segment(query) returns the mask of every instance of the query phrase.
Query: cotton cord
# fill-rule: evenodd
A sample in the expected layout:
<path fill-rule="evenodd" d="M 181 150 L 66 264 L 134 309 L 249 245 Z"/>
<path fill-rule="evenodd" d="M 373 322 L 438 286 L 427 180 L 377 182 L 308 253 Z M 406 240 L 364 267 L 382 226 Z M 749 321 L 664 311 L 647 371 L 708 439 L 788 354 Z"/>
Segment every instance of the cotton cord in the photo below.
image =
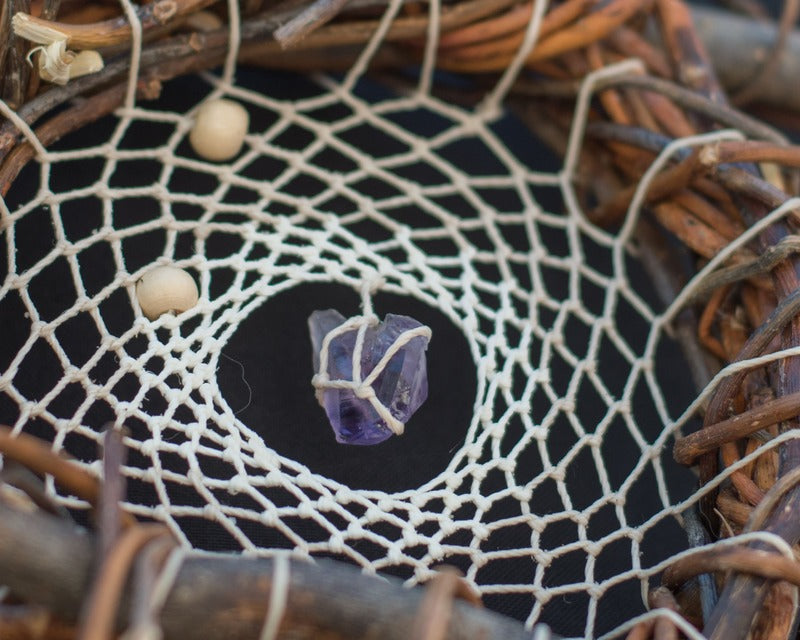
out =
<path fill-rule="evenodd" d="M 135 8 L 130 0 L 119 0 L 121 5 L 128 20 L 131 30 L 131 41 L 130 68 L 126 90 L 125 105 L 126 110 L 131 110 L 135 107 L 137 83 L 139 76 L 139 70 L 141 58 L 142 38 L 142 30 L 141 23 Z"/>
<path fill-rule="evenodd" d="M 170 554 L 159 574 L 157 581 L 153 587 L 150 600 L 151 607 L 154 612 L 159 613 L 162 609 L 174 585 L 178 575 L 187 557 L 187 549 L 180 547 L 176 547 Z"/>
<path fill-rule="evenodd" d="M 36 151 L 37 157 L 44 158 L 49 154 L 38 138 L 30 126 L 12 109 L 8 105 L 5 101 L 0 100 L 0 114 L 11 121 L 18 130 L 25 136 L 26 140 Z"/>
<path fill-rule="evenodd" d="M 479 109 L 483 113 L 493 117 L 501 113 L 501 105 L 507 94 L 523 67 L 528 56 L 536 45 L 543 18 L 549 5 L 549 0 L 534 0 L 531 20 L 528 23 L 522 44 L 517 50 L 513 59 Z"/>
<path fill-rule="evenodd" d="M 532 633 L 531 640 L 552 640 L 552 633 L 549 627 L 540 624 L 535 626 Z"/>
<path fill-rule="evenodd" d="M 288 557 L 284 555 L 278 555 L 273 558 L 273 569 L 270 590 L 269 602 L 264 624 L 259 637 L 260 640 L 276 640 L 280 626 L 285 614 L 291 577 L 290 572 L 290 563 Z"/>
<path fill-rule="evenodd" d="M 165 543 L 173 547 L 167 554 L 166 559 L 163 563 L 151 587 L 148 583 L 147 587 L 138 584 L 139 589 L 150 589 L 145 593 L 146 607 L 143 611 L 137 611 L 131 606 L 131 613 L 133 621 L 130 627 L 120 636 L 121 640 L 160 640 L 164 637 L 159 621 L 164 604 L 174 585 L 187 554 L 185 549 L 178 547 L 174 547 L 174 542 L 161 540 L 157 542 Z M 139 562 L 147 561 L 146 557 L 140 555 Z M 134 595 L 134 600 L 142 595 L 141 591 Z M 154 553 L 161 553 L 160 549 L 154 549 Z"/>

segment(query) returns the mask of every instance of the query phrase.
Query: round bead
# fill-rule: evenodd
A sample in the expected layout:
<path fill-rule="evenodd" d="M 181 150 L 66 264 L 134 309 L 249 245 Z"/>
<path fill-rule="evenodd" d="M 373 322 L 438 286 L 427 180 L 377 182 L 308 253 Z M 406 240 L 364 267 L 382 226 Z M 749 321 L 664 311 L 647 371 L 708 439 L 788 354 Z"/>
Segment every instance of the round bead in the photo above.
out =
<path fill-rule="evenodd" d="M 191 275 L 183 269 L 171 266 L 159 266 L 149 271 L 137 282 L 136 289 L 137 300 L 144 315 L 152 321 L 165 313 L 181 313 L 191 308 L 197 304 L 199 297 L 197 286 Z"/>
<path fill-rule="evenodd" d="M 232 158 L 239 153 L 249 126 L 249 115 L 243 106 L 238 103 L 227 99 L 217 99 L 209 101 L 202 105 L 196 115 L 195 121 L 189 137 L 190 143 L 196 153 L 207 160 L 216 161 L 224 161 Z"/>

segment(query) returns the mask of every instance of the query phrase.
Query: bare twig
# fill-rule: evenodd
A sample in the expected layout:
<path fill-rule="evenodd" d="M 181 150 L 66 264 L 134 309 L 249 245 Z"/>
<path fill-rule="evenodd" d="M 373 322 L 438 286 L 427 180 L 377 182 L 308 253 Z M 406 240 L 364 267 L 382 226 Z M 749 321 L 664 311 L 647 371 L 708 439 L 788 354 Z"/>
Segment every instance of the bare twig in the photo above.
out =
<path fill-rule="evenodd" d="M 111 550 L 106 560 L 101 566 L 94 580 L 82 612 L 80 629 L 77 640 L 106 640 L 110 637 L 114 628 L 120 600 L 128 573 L 138 552 L 149 543 L 158 538 L 170 535 L 165 526 L 158 524 L 149 524 L 128 528 Z"/>
<path fill-rule="evenodd" d="M 312 4 L 274 32 L 274 36 L 283 48 L 289 48 L 304 38 L 313 31 L 330 21 L 346 6 L 348 0 L 315 0 Z"/>
<path fill-rule="evenodd" d="M 479 596 L 465 583 L 456 569 L 445 567 L 430 581 L 416 618 L 410 637 L 420 640 L 444 640 L 450 619 L 453 603 L 456 598 L 460 598 L 476 606 L 482 606 Z"/>
<path fill-rule="evenodd" d="M 577 50 L 602 39 L 634 15 L 645 10 L 649 4 L 646 0 L 614 0 L 606 4 L 599 5 L 574 24 L 565 27 L 540 40 L 527 58 L 527 63 L 531 64 Z M 454 71 L 481 72 L 503 71 L 510 64 L 524 37 L 524 33 L 519 33 L 496 43 L 497 47 L 480 49 L 480 55 L 472 49 L 448 49 L 441 52 L 438 62 L 440 67 Z"/>
<path fill-rule="evenodd" d="M 785 580 L 800 587 L 800 563 L 781 554 L 748 548 L 710 548 L 687 556 L 671 565 L 663 574 L 663 585 L 673 589 L 677 588 L 688 579 L 701 573 L 733 570 L 771 579 Z"/>
<path fill-rule="evenodd" d="M 718 103 L 702 95 L 687 89 L 669 81 L 649 76 L 632 74 L 609 79 L 598 83 L 598 89 L 609 85 L 634 86 L 663 94 L 685 108 L 693 111 L 723 125 L 738 129 L 747 135 L 758 139 L 771 141 L 780 144 L 786 144 L 786 137 L 777 130 L 726 105 Z"/>
<path fill-rule="evenodd" d="M 22 105 L 26 93 L 30 71 L 26 58 L 29 43 L 9 32 L 7 36 L 5 70 L 0 69 L 4 73 L 3 96 L 4 100 L 13 108 L 17 108 Z M 12 16 L 17 12 L 25 12 L 30 10 L 30 0 L 8 0 L 7 15 Z"/>
<path fill-rule="evenodd" d="M 724 103 L 725 99 L 723 90 L 710 63 L 706 48 L 699 36 L 690 14 L 688 5 L 680 0 L 657 0 L 657 6 L 661 19 L 660 24 L 667 48 L 671 55 L 681 84 L 708 98 L 713 102 Z"/>
<path fill-rule="evenodd" d="M 782 261 L 791 255 L 800 252 L 800 236 L 787 236 L 784 240 L 763 252 L 759 257 L 747 262 L 720 269 L 708 275 L 695 292 L 693 299 L 701 299 L 717 288 L 755 276 L 769 271 Z"/>
<path fill-rule="evenodd" d="M 0 486 L 4 483 L 21 491 L 40 509 L 53 515 L 67 519 L 71 517 L 65 508 L 54 501 L 47 493 L 43 481 L 25 466 L 10 458 L 4 461 L 4 463 L 0 476 Z"/>
<path fill-rule="evenodd" d="M 20 434 L 12 437 L 10 428 L 0 425 L 0 453 L 24 465 L 37 473 L 52 475 L 57 484 L 74 495 L 92 504 L 96 504 L 99 494 L 99 484 L 96 478 L 69 461 L 55 453 L 44 442 L 26 434 Z M 135 522 L 131 516 L 127 514 L 122 517 L 129 523 Z"/>
<path fill-rule="evenodd" d="M 800 146 L 796 145 L 777 144 L 770 142 L 748 140 L 746 141 L 726 141 L 713 144 L 704 148 L 700 157 L 700 162 L 707 166 L 730 163 L 754 163 L 769 162 L 788 167 L 800 167 Z"/>
<path fill-rule="evenodd" d="M 17 16 L 15 20 L 24 20 L 34 25 L 57 30 L 66 35 L 68 47 L 80 50 L 106 47 L 128 43 L 131 38 L 131 28 L 125 15 L 105 21 L 89 24 L 73 24 L 53 21 L 28 15 L 28 10 L 19 8 L 15 11 L 26 15 Z M 165 23 L 201 9 L 211 4 L 217 0 L 158 0 L 151 3 L 138 6 L 137 15 L 144 31 L 162 27 Z"/>
<path fill-rule="evenodd" d="M 721 422 L 704 428 L 677 441 L 674 448 L 674 457 L 680 464 L 691 464 L 698 456 L 715 449 L 727 442 L 732 442 L 771 425 L 800 414 L 800 392 L 776 398 L 771 401 Z"/>
<path fill-rule="evenodd" d="M 126 456 L 121 433 L 114 429 L 113 423 L 107 425 L 103 441 L 103 478 L 97 506 L 98 556 L 101 562 L 108 556 L 115 544 L 121 532 L 121 521 L 119 505 L 126 495 L 125 480 L 121 472 Z"/>

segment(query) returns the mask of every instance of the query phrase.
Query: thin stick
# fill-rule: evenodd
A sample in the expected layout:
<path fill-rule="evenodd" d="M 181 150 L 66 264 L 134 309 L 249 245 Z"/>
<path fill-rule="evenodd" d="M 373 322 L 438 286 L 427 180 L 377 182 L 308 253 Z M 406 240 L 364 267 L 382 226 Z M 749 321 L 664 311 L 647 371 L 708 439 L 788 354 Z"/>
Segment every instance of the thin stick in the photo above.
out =
<path fill-rule="evenodd" d="M 730 474 L 730 479 L 732 484 L 741 498 L 751 505 L 756 506 L 763 499 L 765 495 L 745 472 L 744 469 L 737 469 Z M 729 468 L 739 462 L 741 458 L 738 448 L 735 444 L 729 442 L 721 445 L 720 450 L 720 457 L 725 468 Z"/>
<path fill-rule="evenodd" d="M 719 549 L 711 548 L 687 556 L 671 565 L 664 573 L 662 579 L 663 584 L 669 588 L 676 589 L 691 577 L 707 572 L 732 570 L 775 580 L 786 580 L 800 587 L 800 563 L 781 554 L 748 548 Z"/>
<path fill-rule="evenodd" d="M 58 30 L 66 35 L 68 47 L 80 50 L 106 47 L 128 43 L 131 38 L 131 29 L 127 19 L 124 15 L 105 21 L 88 24 L 73 24 L 48 20 L 28 15 L 26 10 L 23 15 L 16 16 L 14 20 L 21 20 L 34 26 Z M 212 4 L 217 0 L 160 0 L 137 7 L 137 15 L 144 31 L 160 27 L 172 20 L 197 11 Z"/>
<path fill-rule="evenodd" d="M 725 102 L 724 93 L 717 79 L 705 47 L 694 26 L 688 6 L 680 0 L 658 0 L 657 5 L 661 20 L 662 34 L 676 66 L 677 75 L 681 83 L 714 102 L 721 104 Z"/>
<path fill-rule="evenodd" d="M 0 425 L 0 453 L 14 460 L 38 473 L 52 475 L 60 486 L 71 493 L 91 503 L 95 503 L 99 494 L 99 485 L 97 479 L 75 465 L 55 453 L 42 441 L 26 434 L 20 434 L 14 437 L 10 428 Z"/>
<path fill-rule="evenodd" d="M 572 25 L 559 30 L 540 40 L 526 60 L 530 64 L 552 58 L 587 46 L 593 42 L 600 41 L 616 28 L 644 9 L 647 4 L 646 0 L 615 0 L 603 5 Z M 516 36 L 505 40 L 502 45 L 492 50 L 467 48 L 459 50 L 457 56 L 448 50 L 441 53 L 438 63 L 441 68 L 455 71 L 482 72 L 500 71 L 508 67 L 522 41 L 520 37 Z"/>
<path fill-rule="evenodd" d="M 728 240 L 733 240 L 746 230 L 737 220 L 731 220 L 729 216 L 695 191 L 688 189 L 683 189 L 674 194 L 675 201 L 688 209 L 699 219 L 716 230 Z"/>
<path fill-rule="evenodd" d="M 667 96 L 685 108 L 694 111 L 726 126 L 738 129 L 747 135 L 759 139 L 768 140 L 780 144 L 786 144 L 786 137 L 775 129 L 761 122 L 723 104 L 718 103 L 708 98 L 669 81 L 650 76 L 633 74 L 609 79 L 599 83 L 599 88 L 609 85 L 635 86 L 656 92 Z"/>
<path fill-rule="evenodd" d="M 692 154 L 682 161 L 666 169 L 657 175 L 650 184 L 646 196 L 646 202 L 651 202 L 663 199 L 674 192 L 686 187 L 697 174 L 697 154 Z M 592 220 L 602 220 L 603 224 L 616 222 L 625 214 L 637 190 L 637 186 L 635 184 L 622 189 L 615 193 L 613 198 L 600 204 L 591 214 Z"/>
<path fill-rule="evenodd" d="M 50 120 L 44 125 L 34 130 L 38 138 L 45 146 L 53 143 L 64 135 L 109 113 L 121 104 L 125 94 L 126 84 L 122 83 L 96 95 L 89 103 L 83 103 L 64 111 Z M 26 142 L 14 149 L 0 166 L 0 195 L 5 196 L 22 168 L 34 157 L 35 151 L 31 145 Z"/>
<path fill-rule="evenodd" d="M 753 163 L 770 162 L 789 167 L 800 168 L 800 146 L 794 145 L 777 144 L 765 141 L 727 141 L 705 147 L 701 152 L 701 163 L 708 166 L 731 163 Z"/>
<path fill-rule="evenodd" d="M 667 609 L 680 614 L 680 608 L 674 596 L 670 590 L 664 587 L 659 587 L 648 592 L 648 606 L 652 609 Z M 667 618 L 661 617 L 656 620 L 654 632 L 655 636 L 655 640 L 678 640 L 679 635 L 678 630 L 673 622 Z"/>
<path fill-rule="evenodd" d="M 316 0 L 288 22 L 275 31 L 274 36 L 282 48 L 286 49 L 291 47 L 311 33 L 331 20 L 346 6 L 349 0 Z"/>
<path fill-rule="evenodd" d="M 30 75 L 30 69 L 26 60 L 26 54 L 29 43 L 12 32 L 8 36 L 7 43 L 6 66 L 4 70 L 0 70 L 4 73 L 3 98 L 11 107 L 16 109 L 23 104 Z M 21 11 L 25 12 L 30 10 L 30 0 L 7 0 L 9 16 Z"/>
<path fill-rule="evenodd" d="M 103 441 L 103 481 L 99 495 L 97 508 L 98 548 L 98 556 L 102 559 L 107 558 L 119 538 L 121 530 L 121 522 L 119 504 L 124 498 L 126 493 L 125 480 L 121 472 L 122 467 L 125 463 L 126 455 L 121 433 L 114 429 L 113 423 L 107 425 Z"/>
<path fill-rule="evenodd" d="M 673 451 L 674 458 L 681 464 L 691 464 L 701 455 L 718 448 L 726 442 L 733 442 L 766 427 L 800 415 L 800 391 L 771 400 L 760 406 L 695 432 L 678 440 Z"/>
<path fill-rule="evenodd" d="M 649 69 L 659 76 L 667 78 L 672 76 L 672 72 L 668 60 L 659 49 L 655 47 L 637 32 L 623 24 L 609 35 L 608 42 L 626 57 L 636 57 L 641 59 Z"/>
<path fill-rule="evenodd" d="M 443 54 L 466 60 L 485 57 L 512 56 L 524 42 L 525 30 L 532 14 L 532 4 L 525 4 L 496 18 L 469 25 L 443 35 L 439 44 Z M 540 40 L 562 29 L 580 17 L 594 4 L 594 0 L 570 0 L 564 4 L 553 7 L 544 17 L 539 31 Z"/>
<path fill-rule="evenodd" d="M 45 442 L 26 434 L 19 434 L 12 437 L 12 431 L 8 426 L 0 425 L 0 453 L 24 465 L 37 473 L 52 475 L 57 484 L 70 493 L 92 504 L 96 504 L 99 494 L 99 483 L 95 477 L 69 461 L 53 452 Z M 124 522 L 131 523 L 135 521 L 129 514 L 123 514 Z"/>
<path fill-rule="evenodd" d="M 731 489 L 724 489 L 717 495 L 717 506 L 725 517 L 741 529 L 747 522 L 753 511 L 753 507 L 740 501 L 734 497 Z"/>
<path fill-rule="evenodd" d="M 709 275 L 695 293 L 694 299 L 700 299 L 719 287 L 771 271 L 777 265 L 791 255 L 800 252 L 800 236 L 787 236 L 785 239 L 764 252 L 757 258 L 742 264 L 735 265 L 721 269 Z"/>
<path fill-rule="evenodd" d="M 30 500 L 40 509 L 55 516 L 67 519 L 71 517 L 66 508 L 56 502 L 47 492 L 43 481 L 28 468 L 7 456 L 4 462 L 3 468 L 0 472 L 0 487 L 4 483 L 23 491 Z"/>
<path fill-rule="evenodd" d="M 148 524 L 130 528 L 122 535 L 119 541 L 110 552 L 107 558 L 101 565 L 83 609 L 82 621 L 77 640 L 106 640 L 111 638 L 118 607 L 129 571 L 137 554 L 149 543 L 161 537 L 169 536 L 168 530 L 161 524 Z"/>
<path fill-rule="evenodd" d="M 8 41 L 12 34 L 11 25 L 11 6 L 9 2 L 2 2 L 0 5 L 0 96 L 5 92 L 5 68 L 6 58 L 9 50 Z"/>
<path fill-rule="evenodd" d="M 718 253 L 728 244 L 729 240 L 715 229 L 696 218 L 688 209 L 674 201 L 663 201 L 653 205 L 652 210 L 654 215 L 659 222 L 677 236 L 684 244 L 703 257 L 710 259 Z"/>
<path fill-rule="evenodd" d="M 409 637 L 421 640 L 444 640 L 446 633 L 454 600 L 459 597 L 466 600 L 475 606 L 482 606 L 479 596 L 464 582 L 457 570 L 450 568 L 445 568 L 434 577 L 427 588 L 411 633 Z"/>
<path fill-rule="evenodd" d="M 718 339 L 711 335 L 711 329 L 717 312 L 723 299 L 728 294 L 728 287 L 723 287 L 715 291 L 701 315 L 698 325 L 698 338 L 704 346 L 722 361 L 728 360 L 728 355 L 725 349 Z"/>

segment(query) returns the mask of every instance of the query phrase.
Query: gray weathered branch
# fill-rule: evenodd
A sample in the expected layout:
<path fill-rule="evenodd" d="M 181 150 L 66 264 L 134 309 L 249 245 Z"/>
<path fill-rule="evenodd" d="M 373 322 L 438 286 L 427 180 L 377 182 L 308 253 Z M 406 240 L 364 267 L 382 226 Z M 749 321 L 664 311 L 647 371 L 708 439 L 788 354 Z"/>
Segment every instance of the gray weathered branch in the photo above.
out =
<path fill-rule="evenodd" d="M 395 579 L 380 579 L 364 575 L 353 566 L 320 558 L 314 564 L 291 559 L 286 604 L 281 623 L 281 636 L 299 640 L 325 638 L 329 640 L 345 639 L 406 640 L 425 595 L 424 588 L 406 589 Z M 207 640 L 247 640 L 259 638 L 267 614 L 273 582 L 274 560 L 236 555 L 215 555 L 188 552 L 163 608 L 160 620 L 165 640 L 201 637 Z M 42 605 L 66 619 L 74 621 L 89 587 L 95 542 L 94 535 L 59 518 L 41 513 L 24 513 L 0 502 L 0 583 L 6 583 L 16 595 L 30 602 Z M 515 640 L 530 639 L 532 634 L 519 622 L 455 600 L 446 636 L 447 640 L 490 639 Z M 125 626 L 124 604 L 120 623 Z M 131 594 L 127 593 L 122 603 L 128 602 Z"/>

